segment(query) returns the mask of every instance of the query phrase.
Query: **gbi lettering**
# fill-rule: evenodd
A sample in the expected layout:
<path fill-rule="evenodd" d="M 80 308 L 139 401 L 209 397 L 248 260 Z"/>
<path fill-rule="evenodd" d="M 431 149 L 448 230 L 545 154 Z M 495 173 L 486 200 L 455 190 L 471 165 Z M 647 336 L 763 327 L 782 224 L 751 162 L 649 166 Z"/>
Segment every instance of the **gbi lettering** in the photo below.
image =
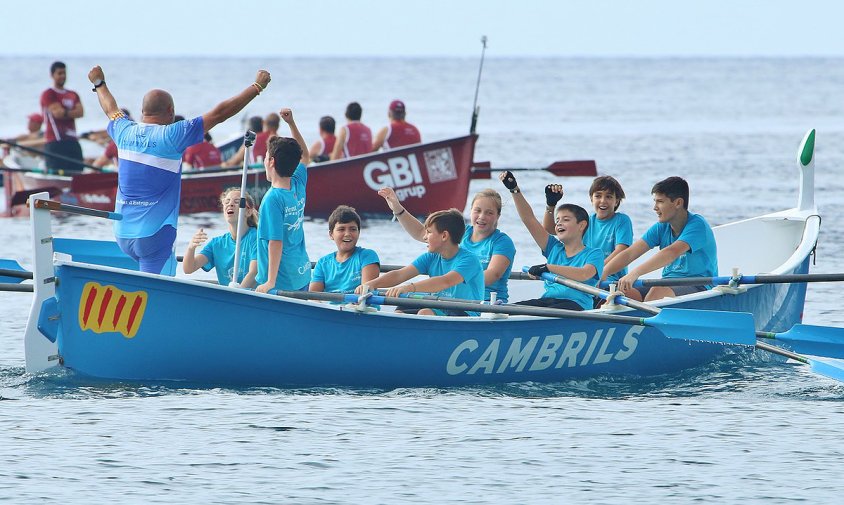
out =
<path fill-rule="evenodd" d="M 426 189 L 423 184 L 418 162 L 414 153 L 406 157 L 402 156 L 390 158 L 386 162 L 380 161 L 372 161 L 365 166 L 363 174 L 366 185 L 376 191 L 384 187 L 393 187 L 400 202 L 407 198 L 413 196 L 419 198 L 425 195 Z"/>

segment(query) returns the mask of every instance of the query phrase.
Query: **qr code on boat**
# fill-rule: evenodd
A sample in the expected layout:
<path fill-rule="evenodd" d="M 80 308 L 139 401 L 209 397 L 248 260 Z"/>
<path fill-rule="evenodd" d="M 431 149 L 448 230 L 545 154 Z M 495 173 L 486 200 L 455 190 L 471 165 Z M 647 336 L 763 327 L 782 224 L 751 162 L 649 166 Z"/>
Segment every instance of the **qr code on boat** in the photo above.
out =
<path fill-rule="evenodd" d="M 432 183 L 437 183 L 457 179 L 457 173 L 451 148 L 436 149 L 424 152 L 424 158 L 427 170 L 429 181 Z"/>

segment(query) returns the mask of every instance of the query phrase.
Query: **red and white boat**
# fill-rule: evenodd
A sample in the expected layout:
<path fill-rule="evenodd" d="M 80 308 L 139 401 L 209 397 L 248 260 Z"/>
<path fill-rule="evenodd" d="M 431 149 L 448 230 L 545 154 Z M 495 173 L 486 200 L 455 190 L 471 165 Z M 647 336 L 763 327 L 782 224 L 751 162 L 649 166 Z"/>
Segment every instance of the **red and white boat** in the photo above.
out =
<path fill-rule="evenodd" d="M 462 211 L 466 205 L 470 180 L 474 178 L 489 178 L 489 163 L 474 163 L 473 158 L 477 134 L 464 136 L 428 143 L 417 144 L 345 159 L 311 165 L 308 170 L 308 186 L 306 214 L 313 217 L 326 217 L 339 204 L 349 205 L 365 216 L 389 216 L 390 210 L 376 191 L 385 186 L 393 187 L 405 208 L 415 215 L 425 215 L 437 210 L 455 208 Z M 32 193 L 46 191 L 64 203 L 108 211 L 114 211 L 118 173 L 109 172 L 60 175 L 17 169 L 4 172 L 5 208 L 0 209 L 0 216 L 22 216 L 27 214 L 26 199 Z M 219 196 L 226 188 L 240 186 L 242 173 L 240 168 L 185 172 L 182 176 L 181 214 L 219 210 Z M 547 168 L 557 175 L 595 175 L 595 161 L 559 162 Z M 247 189 L 258 202 L 270 187 L 262 166 L 248 170 Z"/>

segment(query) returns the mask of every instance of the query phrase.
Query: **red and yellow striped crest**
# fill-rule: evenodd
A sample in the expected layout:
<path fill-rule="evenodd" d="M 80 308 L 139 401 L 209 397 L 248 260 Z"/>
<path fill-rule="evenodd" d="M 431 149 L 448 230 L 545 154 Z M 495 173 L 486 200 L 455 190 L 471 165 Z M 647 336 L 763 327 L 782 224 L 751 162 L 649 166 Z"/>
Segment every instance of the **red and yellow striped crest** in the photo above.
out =
<path fill-rule="evenodd" d="M 104 286 L 95 282 L 89 282 L 84 285 L 79 306 L 79 325 L 82 330 L 91 330 L 96 333 L 113 332 L 118 332 L 127 338 L 133 338 L 136 334 L 141 323 L 147 303 L 148 294 L 144 291 L 127 292 L 110 285 Z"/>

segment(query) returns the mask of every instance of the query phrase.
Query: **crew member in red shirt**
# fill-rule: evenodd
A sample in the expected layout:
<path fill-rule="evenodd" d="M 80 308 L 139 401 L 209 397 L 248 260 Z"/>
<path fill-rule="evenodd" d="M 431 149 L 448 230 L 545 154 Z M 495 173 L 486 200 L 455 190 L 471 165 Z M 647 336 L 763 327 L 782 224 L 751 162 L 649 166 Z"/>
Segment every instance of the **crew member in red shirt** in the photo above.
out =
<path fill-rule="evenodd" d="M 222 162 L 222 157 L 221 152 L 212 142 L 212 138 L 207 131 L 204 135 L 204 141 L 198 144 L 193 145 L 187 148 L 183 154 L 183 162 L 189 165 L 192 170 L 202 170 L 206 168 L 219 167 Z"/>
<path fill-rule="evenodd" d="M 372 146 L 372 151 L 377 151 L 383 147 L 385 150 L 402 146 L 421 143 L 421 135 L 419 131 L 416 127 L 405 120 L 406 112 L 405 104 L 400 100 L 394 100 L 389 104 L 388 115 L 390 121 L 390 125 L 381 129 L 376 136 Z"/>
<path fill-rule="evenodd" d="M 64 87 L 66 80 L 66 66 L 63 62 L 57 61 L 51 65 L 50 70 L 53 81 L 53 86 L 42 93 L 40 101 L 46 125 L 45 139 L 46 167 L 50 172 L 66 171 L 79 172 L 83 169 L 82 163 L 83 157 L 81 147 L 78 141 L 75 123 L 75 119 L 82 117 L 84 113 L 82 104 L 77 93 Z M 52 154 L 80 161 L 77 163 L 61 158 L 48 156 Z"/>
<path fill-rule="evenodd" d="M 311 159 L 314 163 L 328 161 L 336 143 L 335 129 L 336 125 L 334 118 L 330 116 L 324 116 L 320 119 L 319 126 L 319 133 L 320 139 L 313 143 L 309 151 Z"/>
<path fill-rule="evenodd" d="M 371 152 L 372 142 L 372 137 L 370 128 L 365 125 L 360 121 L 362 114 L 362 109 L 359 103 L 353 102 L 347 106 L 345 114 L 348 123 L 342 127 L 337 137 L 333 151 L 332 150 L 331 160 L 347 158 Z"/>

